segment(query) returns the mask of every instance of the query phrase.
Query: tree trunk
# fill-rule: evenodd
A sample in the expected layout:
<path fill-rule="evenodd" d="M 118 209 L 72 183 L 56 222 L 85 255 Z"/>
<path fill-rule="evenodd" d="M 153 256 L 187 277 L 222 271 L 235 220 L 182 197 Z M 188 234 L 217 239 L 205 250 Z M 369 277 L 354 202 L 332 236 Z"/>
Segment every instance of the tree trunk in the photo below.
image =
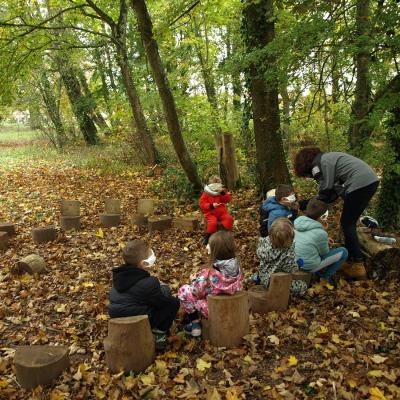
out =
<path fill-rule="evenodd" d="M 252 104 L 257 159 L 259 176 L 259 188 L 262 194 L 277 186 L 277 184 L 290 182 L 289 172 L 286 164 L 280 128 L 278 94 L 278 87 L 276 65 L 276 60 L 271 54 L 264 57 L 259 56 L 257 60 L 251 64 L 247 71 L 249 79 Z M 244 37 L 248 53 L 265 47 L 274 40 L 275 32 L 273 13 L 274 0 L 263 0 L 246 5 L 243 11 Z"/>
<path fill-rule="evenodd" d="M 369 70 L 370 56 L 369 44 L 370 24 L 370 0 L 357 0 L 356 23 L 356 31 L 357 37 L 356 39 L 357 49 L 354 56 L 356 68 L 356 82 L 355 97 L 352 109 L 352 115 L 353 119 L 350 134 L 350 145 L 356 152 L 360 150 L 364 140 L 370 136 L 370 129 L 366 120 L 369 108 L 370 86 Z"/>
<path fill-rule="evenodd" d="M 131 0 L 131 4 L 137 18 L 138 26 L 145 48 L 152 72 L 158 88 L 159 93 L 161 98 L 170 136 L 179 160 L 189 180 L 192 184 L 195 190 L 201 190 L 202 186 L 196 167 L 191 158 L 184 141 L 173 95 L 160 57 L 157 43 L 153 36 L 152 23 L 144 0 Z"/>

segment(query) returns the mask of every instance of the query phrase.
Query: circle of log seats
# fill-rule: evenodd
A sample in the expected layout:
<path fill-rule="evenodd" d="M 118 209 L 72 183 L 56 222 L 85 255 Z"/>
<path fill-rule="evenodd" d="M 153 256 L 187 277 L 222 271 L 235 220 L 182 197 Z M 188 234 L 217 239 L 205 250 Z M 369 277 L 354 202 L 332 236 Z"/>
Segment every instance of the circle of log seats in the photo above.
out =
<path fill-rule="evenodd" d="M 105 200 L 105 214 L 120 214 L 121 212 L 121 202 L 119 199 L 107 198 Z"/>
<path fill-rule="evenodd" d="M 54 225 L 38 228 L 35 228 L 31 230 L 31 234 L 33 239 L 35 243 L 41 243 L 50 242 L 55 240 L 57 235 L 56 229 Z"/>
<path fill-rule="evenodd" d="M 32 254 L 25 257 L 16 263 L 13 272 L 17 274 L 29 273 L 30 274 L 40 273 L 44 271 L 46 267 L 46 265 L 45 260 L 40 256 L 36 254 Z"/>
<path fill-rule="evenodd" d="M 67 217 L 75 217 L 80 215 L 80 201 L 74 200 L 66 200 L 62 199 L 61 202 L 61 215 Z"/>
<path fill-rule="evenodd" d="M 249 303 L 252 313 L 265 314 L 271 311 L 283 311 L 287 309 L 290 295 L 290 288 L 292 279 L 292 275 L 287 273 L 276 273 L 271 275 L 268 289 L 265 289 L 264 286 L 260 285 L 253 286 L 249 291 Z"/>
<path fill-rule="evenodd" d="M 68 369 L 69 365 L 68 347 L 62 346 L 34 345 L 32 346 L 22 346 L 17 349 L 14 358 L 14 362 L 16 369 L 16 377 L 19 384 L 26 389 L 30 389 L 40 385 L 45 385 L 50 383 L 60 375 L 64 370 Z"/>
<path fill-rule="evenodd" d="M 174 218 L 173 219 L 173 227 L 179 229 L 181 229 L 187 231 L 193 231 L 199 228 L 199 222 L 197 218 L 193 217 L 176 217 Z"/>
<path fill-rule="evenodd" d="M 61 230 L 65 231 L 74 230 L 78 230 L 81 228 L 80 217 L 81 216 L 61 216 L 60 219 L 60 226 Z"/>
<path fill-rule="evenodd" d="M 137 215 L 133 215 L 131 221 L 132 225 L 143 226 L 147 226 L 148 222 L 148 217 L 140 214 L 135 214 Z"/>
<path fill-rule="evenodd" d="M 104 341 L 105 354 L 107 364 L 110 370 L 115 373 L 121 370 L 139 372 L 144 371 L 153 361 L 155 357 L 155 342 L 147 315 L 136 316 L 121 318 L 114 318 L 109 320 L 108 327 L 108 335 Z"/>
<path fill-rule="evenodd" d="M 6 250 L 8 248 L 9 244 L 9 234 L 6 232 L 0 232 L 0 249 L 2 250 Z"/>
<path fill-rule="evenodd" d="M 149 217 L 148 220 L 148 226 L 149 232 L 156 231 L 164 231 L 170 229 L 172 225 L 172 217 L 166 216 L 157 216 L 155 217 Z"/>
<path fill-rule="evenodd" d="M 137 209 L 137 213 L 143 215 L 151 215 L 154 213 L 155 207 L 155 203 L 154 199 L 139 199 L 138 202 Z"/>
<path fill-rule="evenodd" d="M 220 347 L 234 348 L 240 345 L 242 339 L 249 331 L 249 311 L 248 296 L 247 292 L 242 291 L 231 295 L 227 295 L 207 296 L 209 314 L 207 322 L 204 325 L 204 337 L 209 340 L 213 346 Z"/>
<path fill-rule="evenodd" d="M 309 287 L 311 284 L 312 275 L 310 272 L 302 271 L 299 271 L 292 273 L 292 280 L 300 280 L 304 281 Z"/>
<path fill-rule="evenodd" d="M 16 230 L 15 225 L 11 223 L 1 222 L 0 223 L 0 232 L 6 232 L 11 236 L 16 234 Z"/>
<path fill-rule="evenodd" d="M 101 226 L 106 228 L 111 227 L 115 227 L 119 226 L 121 221 L 121 217 L 120 214 L 100 214 L 100 222 Z"/>

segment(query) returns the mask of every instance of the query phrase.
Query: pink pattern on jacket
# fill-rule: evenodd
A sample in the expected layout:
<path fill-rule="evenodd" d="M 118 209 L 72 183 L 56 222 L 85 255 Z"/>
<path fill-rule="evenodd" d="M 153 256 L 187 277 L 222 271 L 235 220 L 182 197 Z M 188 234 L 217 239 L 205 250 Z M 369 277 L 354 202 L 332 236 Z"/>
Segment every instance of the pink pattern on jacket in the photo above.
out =
<path fill-rule="evenodd" d="M 185 312 L 189 314 L 195 311 L 199 311 L 203 317 L 208 318 L 208 308 L 207 295 L 229 294 L 233 294 L 241 290 L 243 277 L 238 260 L 235 258 L 228 260 L 217 260 L 212 269 L 202 269 L 192 281 L 190 285 L 185 285 L 180 288 L 178 292 L 178 297 Z"/>

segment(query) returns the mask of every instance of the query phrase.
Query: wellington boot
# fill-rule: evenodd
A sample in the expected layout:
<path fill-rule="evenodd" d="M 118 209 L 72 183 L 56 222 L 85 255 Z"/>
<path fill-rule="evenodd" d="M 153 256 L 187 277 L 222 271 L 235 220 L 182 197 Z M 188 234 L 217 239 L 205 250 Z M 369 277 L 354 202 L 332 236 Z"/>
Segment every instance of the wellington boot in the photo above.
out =
<path fill-rule="evenodd" d="M 347 277 L 359 280 L 363 280 L 367 279 L 367 274 L 365 266 L 363 262 L 351 262 L 347 261 L 342 265 L 341 270 Z"/>

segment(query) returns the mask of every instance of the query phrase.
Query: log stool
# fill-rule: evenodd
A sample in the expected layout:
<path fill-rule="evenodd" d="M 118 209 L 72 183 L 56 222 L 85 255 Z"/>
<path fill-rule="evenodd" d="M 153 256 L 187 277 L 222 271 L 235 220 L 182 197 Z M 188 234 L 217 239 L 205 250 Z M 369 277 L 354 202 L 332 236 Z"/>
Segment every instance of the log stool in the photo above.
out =
<path fill-rule="evenodd" d="M 16 375 L 18 383 L 25 389 L 30 389 L 40 385 L 45 385 L 50 383 L 60 375 L 64 370 L 68 369 L 69 365 L 68 347 L 62 346 L 34 345 L 32 346 L 22 346 L 17 349 L 14 358 L 14 362 L 16 369 Z"/>
<path fill-rule="evenodd" d="M 61 230 L 65 231 L 74 230 L 78 230 L 81 228 L 80 219 L 80 202 L 76 200 L 67 200 L 61 199 L 61 211 L 60 224 Z"/>
<path fill-rule="evenodd" d="M 155 201 L 152 199 L 139 199 L 138 201 L 137 210 L 137 214 L 133 215 L 131 222 L 134 225 L 140 226 L 144 227 L 148 225 L 148 220 L 149 216 L 153 215 L 153 214 L 155 210 Z"/>
<path fill-rule="evenodd" d="M 35 228 L 31 230 L 31 234 L 34 241 L 34 242 L 39 243 L 43 243 L 53 241 L 56 239 L 57 234 L 56 229 L 54 225 L 50 225 L 45 227 L 39 228 Z"/>
<path fill-rule="evenodd" d="M 0 222 L 0 232 L 7 232 L 9 236 L 12 236 L 16 234 L 16 229 L 14 224 L 5 222 Z"/>
<path fill-rule="evenodd" d="M 106 228 L 119 226 L 121 222 L 121 204 L 119 199 L 105 198 L 105 213 L 99 215 L 100 221 L 101 226 Z"/>
<path fill-rule="evenodd" d="M 6 232 L 0 232 L 0 250 L 6 250 L 8 248 L 9 244 L 9 234 Z"/>
<path fill-rule="evenodd" d="M 299 271 L 292 273 L 292 280 L 300 280 L 304 281 L 309 287 L 311 285 L 312 275 L 310 272 L 302 271 Z"/>
<path fill-rule="evenodd" d="M 32 254 L 25 257 L 16 263 L 12 272 L 16 274 L 21 274 L 26 273 L 31 274 L 40 273 L 44 271 L 46 267 L 46 264 L 43 258 L 36 254 Z"/>
<path fill-rule="evenodd" d="M 209 340 L 212 345 L 218 347 L 222 347 L 233 348 L 239 346 L 243 337 L 249 332 L 249 313 L 248 294 L 244 290 L 231 295 L 226 295 L 208 296 L 207 298 L 209 313 L 208 320 L 202 320 L 203 338 Z"/>
<path fill-rule="evenodd" d="M 105 338 L 104 343 L 106 361 L 110 370 L 115 373 L 121 369 L 127 372 L 129 371 L 140 372 L 146 369 L 153 361 L 155 357 L 155 342 L 147 315 L 136 316 L 110 319 L 108 325 L 108 337 Z"/>
<path fill-rule="evenodd" d="M 181 229 L 187 231 L 192 231 L 197 230 L 199 226 L 199 222 L 197 218 L 193 217 L 177 217 L 173 218 L 173 226 L 174 228 Z"/>
<path fill-rule="evenodd" d="M 249 304 L 252 312 L 261 314 L 265 314 L 271 311 L 283 311 L 287 309 L 289 301 L 290 291 L 290 287 L 292 279 L 292 275 L 287 273 L 276 273 L 271 275 L 268 289 L 266 289 L 261 285 L 256 285 L 249 290 Z"/>
<path fill-rule="evenodd" d="M 149 232 L 158 231 L 164 231 L 170 229 L 172 225 L 172 217 L 166 216 L 155 216 L 153 217 L 149 217 L 148 220 L 148 226 Z"/>

